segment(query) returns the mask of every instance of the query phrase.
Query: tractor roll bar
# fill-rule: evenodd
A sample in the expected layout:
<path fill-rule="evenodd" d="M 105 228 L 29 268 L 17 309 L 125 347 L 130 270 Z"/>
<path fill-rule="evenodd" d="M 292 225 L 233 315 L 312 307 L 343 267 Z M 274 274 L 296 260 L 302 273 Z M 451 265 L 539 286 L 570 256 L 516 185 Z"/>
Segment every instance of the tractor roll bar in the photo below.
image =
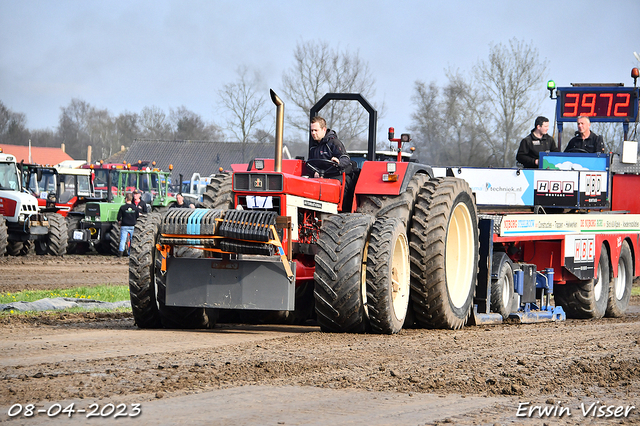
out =
<path fill-rule="evenodd" d="M 369 123 L 368 146 L 367 161 L 375 161 L 376 141 L 377 119 L 377 112 L 365 98 L 360 93 L 327 93 L 310 109 L 310 118 L 317 116 L 319 111 L 331 100 L 357 100 L 369 113 Z"/>

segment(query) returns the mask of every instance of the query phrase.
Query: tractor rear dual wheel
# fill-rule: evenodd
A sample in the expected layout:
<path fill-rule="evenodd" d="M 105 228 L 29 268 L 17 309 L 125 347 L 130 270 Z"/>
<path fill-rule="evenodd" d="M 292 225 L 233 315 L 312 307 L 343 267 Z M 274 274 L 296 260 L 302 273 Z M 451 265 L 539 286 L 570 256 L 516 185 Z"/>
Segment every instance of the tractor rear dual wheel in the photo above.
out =
<path fill-rule="evenodd" d="M 626 240 L 622 245 L 617 268 L 617 276 L 611 279 L 607 307 L 605 315 L 608 317 L 620 317 L 625 313 L 628 307 L 633 283 L 633 261 L 630 247 Z"/>
<path fill-rule="evenodd" d="M 491 299 L 490 306 L 493 313 L 499 313 L 504 319 L 508 318 L 511 313 L 512 300 L 514 293 L 514 269 L 513 264 L 505 252 L 498 252 L 493 255 L 492 276 L 497 277 L 491 281 Z"/>
<path fill-rule="evenodd" d="M 554 299 L 557 305 L 561 305 L 569 318 L 588 319 L 597 319 L 601 318 L 605 315 L 609 298 L 609 286 L 610 280 L 609 257 L 605 246 L 603 245 L 600 252 L 600 256 L 597 267 L 597 278 L 585 281 L 569 282 L 563 285 L 554 286 Z"/>
<path fill-rule="evenodd" d="M 372 331 L 380 333 L 391 334 L 398 333 L 402 328 L 408 311 L 410 290 L 410 274 L 409 247 L 404 222 L 398 218 L 378 218 L 372 228 L 367 251 L 366 272 L 367 310 Z"/>
<path fill-rule="evenodd" d="M 367 327 L 367 318 L 365 310 L 367 293 L 366 288 L 366 269 L 367 241 L 374 217 L 364 214 L 353 213 L 333 215 L 323 220 L 318 241 L 318 251 L 315 257 L 314 289 L 315 305 L 317 320 L 323 331 L 336 332 L 364 332 Z"/>
<path fill-rule="evenodd" d="M 479 244 L 476 206 L 469 186 L 464 180 L 455 178 L 437 178 L 429 181 L 423 185 L 416 201 L 410 234 L 410 250 L 412 274 L 411 289 L 411 297 L 416 321 L 423 327 L 458 329 L 464 326 L 470 314 L 474 295 L 478 265 L 478 248 Z"/>

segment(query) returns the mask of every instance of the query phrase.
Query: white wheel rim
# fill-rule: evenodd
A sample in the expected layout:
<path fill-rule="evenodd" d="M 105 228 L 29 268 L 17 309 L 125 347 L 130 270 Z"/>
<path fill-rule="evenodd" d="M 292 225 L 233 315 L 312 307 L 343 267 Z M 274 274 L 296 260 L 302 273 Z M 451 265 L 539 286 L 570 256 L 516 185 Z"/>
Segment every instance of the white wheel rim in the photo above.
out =
<path fill-rule="evenodd" d="M 599 301 L 601 297 L 602 288 L 603 286 L 602 281 L 603 277 L 602 276 L 602 269 L 599 263 L 598 266 L 598 278 L 594 287 L 594 296 L 596 301 Z"/>
<path fill-rule="evenodd" d="M 511 277 L 509 275 L 511 272 L 511 268 L 506 267 L 507 271 L 507 272 L 504 276 L 502 282 L 503 282 L 502 289 L 502 300 L 503 306 L 509 306 L 510 302 L 510 287 L 513 288 L 511 281 Z"/>
<path fill-rule="evenodd" d="M 617 278 L 614 278 L 614 282 L 615 296 L 617 300 L 621 300 L 623 298 L 626 286 L 626 270 L 624 266 L 624 261 L 620 258 L 618 265 L 618 274 Z"/>
<path fill-rule="evenodd" d="M 408 244 L 406 236 L 403 233 L 399 235 L 394 244 L 391 266 L 391 295 L 394 314 L 398 320 L 404 320 L 408 307 L 408 301 L 410 289 L 409 250 Z"/>
<path fill-rule="evenodd" d="M 456 308 L 462 308 L 467 300 L 472 282 L 472 277 L 475 270 L 474 259 L 476 246 L 472 224 L 471 215 L 465 203 L 459 203 L 454 209 L 448 228 L 445 251 L 445 261 L 446 283 L 451 302 Z"/>
<path fill-rule="evenodd" d="M 363 252 L 361 270 L 361 297 L 365 316 L 369 319 L 368 304 L 367 290 L 366 281 L 366 273 L 367 269 L 366 264 L 368 253 L 368 248 L 369 242 L 367 241 L 364 248 Z"/>

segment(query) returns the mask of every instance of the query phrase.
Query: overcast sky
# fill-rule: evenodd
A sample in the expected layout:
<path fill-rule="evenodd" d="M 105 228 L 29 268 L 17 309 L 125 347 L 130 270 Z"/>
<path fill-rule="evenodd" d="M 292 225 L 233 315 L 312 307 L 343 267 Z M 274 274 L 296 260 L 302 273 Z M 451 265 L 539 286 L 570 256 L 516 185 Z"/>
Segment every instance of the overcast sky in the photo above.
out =
<path fill-rule="evenodd" d="M 639 65 L 632 52 L 640 52 L 640 0 L 525 1 L 509 0 L 483 1 L 422 1 L 332 0 L 317 2 L 285 0 L 270 1 L 170 0 L 136 1 L 62 1 L 0 0 L 0 99 L 9 109 L 26 114 L 29 129 L 56 128 L 62 108 L 76 97 L 116 115 L 124 111 L 139 112 L 146 106 L 158 106 L 166 112 L 183 105 L 210 122 L 224 124 L 217 107 L 217 92 L 224 84 L 236 81 L 236 69 L 241 65 L 262 72 L 265 92 L 270 88 L 281 94 L 283 71 L 292 66 L 295 44 L 304 41 L 326 41 L 333 47 L 357 51 L 369 64 L 376 83 L 376 96 L 368 101 L 376 104 L 385 103 L 386 115 L 380 124 L 383 129 L 393 125 L 398 133 L 407 130 L 411 122 L 414 81 L 446 83 L 445 68 L 456 68 L 466 73 L 479 59 L 486 59 L 491 44 L 506 43 L 514 37 L 536 46 L 541 58 L 549 61 L 547 79 L 554 79 L 559 87 L 575 82 L 621 82 L 631 86 L 630 69 Z M 550 99 L 544 103 L 542 114 L 552 117 L 555 104 Z"/>

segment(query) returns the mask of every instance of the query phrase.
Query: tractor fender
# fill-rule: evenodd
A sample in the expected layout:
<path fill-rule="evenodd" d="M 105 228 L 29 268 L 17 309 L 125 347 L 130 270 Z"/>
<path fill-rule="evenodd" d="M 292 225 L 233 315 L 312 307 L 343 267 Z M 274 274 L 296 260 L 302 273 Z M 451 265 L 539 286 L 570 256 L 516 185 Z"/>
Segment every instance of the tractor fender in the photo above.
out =
<path fill-rule="evenodd" d="M 409 184 L 414 175 L 420 173 L 428 175 L 429 178 L 433 178 L 433 172 L 431 167 L 423 164 L 408 162 L 396 162 L 396 173 L 398 177 L 397 181 L 393 182 L 386 182 L 382 180 L 382 176 L 387 173 L 387 162 L 375 161 L 366 161 L 363 165 L 359 175 L 355 190 L 355 195 L 398 195 L 406 191 Z"/>

